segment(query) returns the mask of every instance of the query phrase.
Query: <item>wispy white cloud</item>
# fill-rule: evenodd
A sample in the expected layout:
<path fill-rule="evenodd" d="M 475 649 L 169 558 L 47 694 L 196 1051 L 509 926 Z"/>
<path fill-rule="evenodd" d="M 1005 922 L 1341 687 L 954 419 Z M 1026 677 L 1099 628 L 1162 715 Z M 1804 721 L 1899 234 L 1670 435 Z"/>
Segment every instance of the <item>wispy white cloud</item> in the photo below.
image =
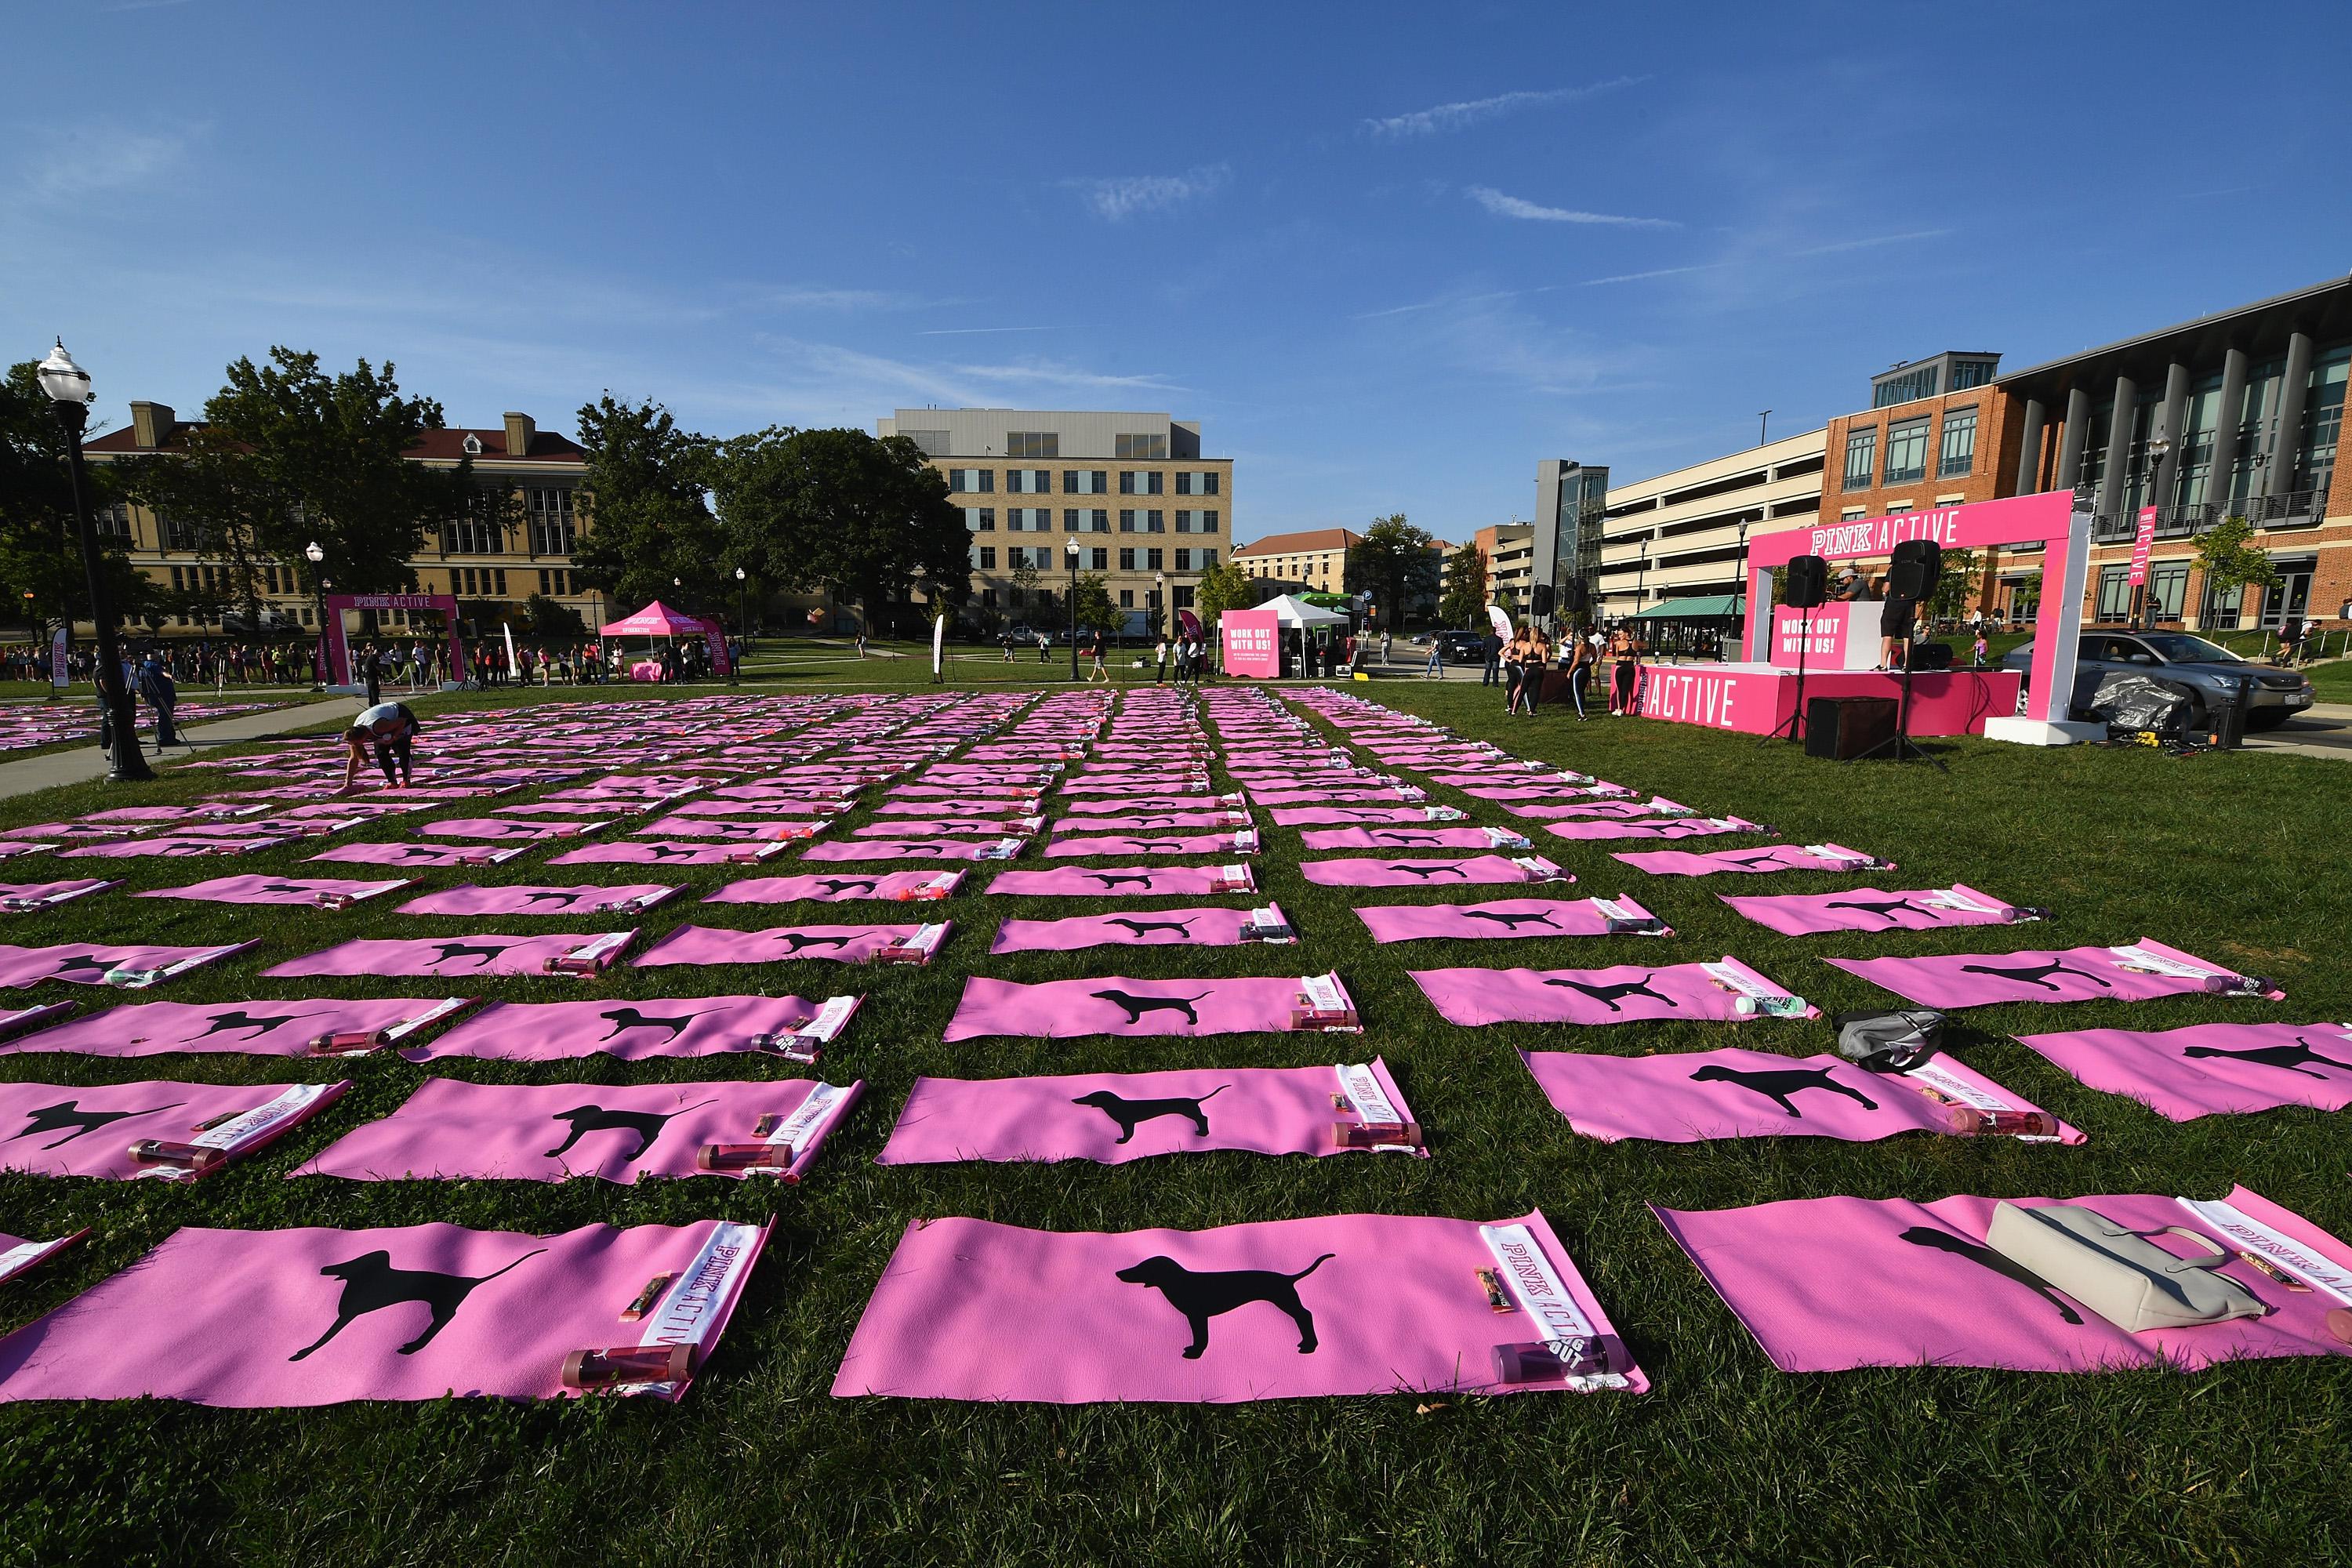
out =
<path fill-rule="evenodd" d="M 1097 390 L 1147 390 L 1158 392 L 1181 392 L 1189 390 L 1157 374 L 1118 374 L 1093 372 L 1051 361 L 1027 361 L 1023 363 L 992 365 L 960 363 L 947 367 L 956 374 L 988 382 L 1025 384 L 1036 384 Z"/>
<path fill-rule="evenodd" d="M 1666 268 L 1602 277 L 1580 280 L 1580 287 L 1591 287 L 1620 284 L 1716 270 L 1736 265 L 1729 260 Z"/>
<path fill-rule="evenodd" d="M 202 132 L 201 126 L 170 131 L 141 131 L 102 121 L 84 127 L 44 134 L 23 167 L 19 183 L 24 195 L 34 200 L 74 199 L 150 183 L 178 166 Z"/>
<path fill-rule="evenodd" d="M 1489 302 L 1518 297 L 1529 291 L 1514 289 L 1451 296 L 1419 302 L 1358 313 L 1350 319 L 1360 321 L 1383 319 L 1475 303 Z"/>
<path fill-rule="evenodd" d="M 1637 84 L 1647 77 L 1622 76 L 1598 83 L 1545 90 L 1516 90 L 1480 99 L 1444 103 L 1395 116 L 1367 119 L 1360 122 L 1365 132 L 1379 139 L 1402 140 L 1461 130 L 1484 121 L 1533 108 L 1572 101 Z"/>
<path fill-rule="evenodd" d="M 1948 229 L 1934 229 L 1920 231 L 1911 231 L 1864 237 L 1791 251 L 1790 255 L 1798 257 L 1821 256 L 1941 237 L 1954 232 Z"/>
<path fill-rule="evenodd" d="M 972 335 L 1054 331 L 1073 330 L 1069 325 L 1033 325 L 921 330 L 915 334 L 921 336 L 942 335 Z"/>
<path fill-rule="evenodd" d="M 1194 168 L 1181 174 L 1127 175 L 1104 178 L 1074 178 L 1062 181 L 1063 187 L 1076 190 L 1099 216 L 1116 224 L 1137 215 L 1160 212 L 1214 194 L 1231 181 L 1231 166 L 1222 163 Z"/>
<path fill-rule="evenodd" d="M 1493 215 L 1514 219 L 1572 224 L 1652 227 L 1679 227 L 1674 220 L 1606 214 L 1542 205 L 1486 186 L 1469 186 L 1465 194 Z"/>

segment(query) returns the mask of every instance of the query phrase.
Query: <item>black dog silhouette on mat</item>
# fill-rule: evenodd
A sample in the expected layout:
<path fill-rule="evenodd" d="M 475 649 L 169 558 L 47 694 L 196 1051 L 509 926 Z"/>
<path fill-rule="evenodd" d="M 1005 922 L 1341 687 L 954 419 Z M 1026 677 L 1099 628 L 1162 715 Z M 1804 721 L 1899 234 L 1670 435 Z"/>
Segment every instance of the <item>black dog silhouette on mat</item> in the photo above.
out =
<path fill-rule="evenodd" d="M 1180 1011 L 1188 1024 L 1198 1026 L 1199 1020 L 1193 1005 L 1213 994 L 1205 993 L 1188 998 L 1139 997 L 1120 991 L 1106 990 L 1089 994 L 1094 997 L 1110 1002 L 1127 1012 L 1129 1025 L 1139 1024 L 1147 1014 L 1159 1010 Z"/>
<path fill-rule="evenodd" d="M 2053 959 L 2044 963 L 2009 968 L 1982 964 L 1962 964 L 1958 967 L 1962 973 L 1975 973 L 2029 984 L 2054 993 L 2063 991 L 2063 987 L 2051 982 L 2048 977 L 2054 973 L 2066 973 L 2088 980 L 2103 988 L 2112 989 L 2111 984 L 2099 976 L 2066 967 L 2061 960 Z"/>
<path fill-rule="evenodd" d="M 436 965 L 452 962 L 459 957 L 473 956 L 479 961 L 478 967 L 485 967 L 506 951 L 506 945 L 493 946 L 484 944 L 456 942 L 436 944 L 436 955 L 430 962 Z"/>
<path fill-rule="evenodd" d="M 1110 917 L 1105 923 L 1128 929 L 1131 934 L 1139 938 L 1151 931 L 1172 931 L 1182 937 L 1190 937 L 1190 920 L 1142 921 L 1126 917 Z"/>
<path fill-rule="evenodd" d="M 725 1007 L 706 1009 L 677 1016 L 648 1016 L 634 1006 L 621 1006 L 602 1012 L 597 1016 L 613 1026 L 598 1043 L 609 1041 L 626 1030 L 642 1027 L 659 1027 L 667 1030 L 664 1044 L 674 1041 L 693 1018 L 733 1009 Z"/>
<path fill-rule="evenodd" d="M 1655 977 L 1655 972 L 1644 974 L 1640 981 L 1595 985 L 1564 978 L 1547 977 L 1542 984 L 1576 991 L 1606 1006 L 1612 1013 L 1622 1012 L 1619 1002 L 1631 995 L 1644 995 L 1671 1008 L 1679 1007 L 1675 1000 L 1651 989 L 1648 983 Z"/>
<path fill-rule="evenodd" d="M 1549 911 L 1533 913 L 1507 914 L 1473 910 L 1461 911 L 1465 919 L 1482 921 L 1501 925 L 1515 933 L 1519 925 L 1531 923 L 1549 927 L 1556 931 L 1559 929 Z"/>
<path fill-rule="evenodd" d="M 676 847 L 655 845 L 645 847 L 650 858 L 656 861 L 670 859 L 693 859 L 697 852 L 691 847 Z"/>
<path fill-rule="evenodd" d="M 2040 1277 L 1993 1249 L 1930 1227 L 1912 1226 L 1900 1233 L 1898 1237 L 1906 1243 L 1943 1252 L 1971 1261 L 2026 1286 L 2049 1301 L 2065 1322 L 2079 1326 L 2084 1320 Z"/>
<path fill-rule="evenodd" d="M 1206 1137 L 1210 1130 L 1202 1103 L 1230 1085 L 1221 1085 L 1198 1098 L 1127 1099 L 1108 1090 L 1096 1090 L 1072 1100 L 1073 1104 L 1099 1110 L 1121 1128 L 1116 1144 L 1129 1142 L 1140 1122 L 1164 1116 L 1180 1116 L 1193 1121 L 1196 1136 Z"/>
<path fill-rule="evenodd" d="M 1414 863 L 1397 863 L 1383 866 L 1384 869 L 1413 875 L 1424 879 L 1444 875 L 1451 875 L 1466 879 L 1466 874 L 1456 867 L 1443 865 L 1424 866 Z"/>
<path fill-rule="evenodd" d="M 586 1134 L 602 1131 L 633 1132 L 638 1142 L 621 1158 L 633 1161 L 645 1153 L 663 1131 L 668 1120 L 683 1112 L 716 1102 L 709 1100 L 667 1113 L 615 1110 L 591 1104 L 551 1114 L 551 1119 L 568 1123 L 570 1133 L 558 1147 L 546 1152 L 546 1158 L 558 1158 L 568 1152 Z"/>
<path fill-rule="evenodd" d="M 1115 1273 L 1118 1279 L 1160 1289 L 1171 1306 L 1186 1318 L 1192 1329 L 1192 1342 L 1182 1352 L 1185 1359 L 1199 1359 L 1207 1349 L 1210 1319 L 1255 1301 L 1265 1301 L 1289 1315 L 1300 1330 L 1299 1353 L 1312 1353 L 1318 1346 L 1313 1319 L 1297 1294 L 1297 1284 L 1335 1255 L 1326 1253 L 1294 1275 L 1264 1270 L 1192 1271 L 1166 1256 L 1155 1256 Z"/>
<path fill-rule="evenodd" d="M 2185 1058 L 2211 1058 L 2235 1059 L 2283 1069 L 2326 1081 L 2324 1074 L 2308 1071 L 2301 1063 L 2315 1063 L 2352 1072 L 2352 1064 L 2326 1057 L 2313 1048 L 2300 1036 L 2292 1046 L 2272 1046 L 2236 1049 L 2208 1047 L 2187 1047 L 2182 1053 Z"/>
<path fill-rule="evenodd" d="M 796 955 L 805 948 L 828 947 L 838 949 L 845 948 L 848 941 L 846 937 L 836 936 L 831 937 L 812 936 L 797 932 L 782 932 L 772 936 L 770 940 L 784 946 L 792 955 Z"/>
<path fill-rule="evenodd" d="M 396 1350 L 398 1354 L 410 1355 L 425 1347 L 448 1323 L 473 1290 L 547 1250 L 540 1247 L 487 1276 L 477 1278 L 394 1268 L 387 1251 L 377 1249 L 345 1261 L 320 1267 L 320 1274 L 344 1281 L 334 1321 L 316 1342 L 289 1356 L 289 1361 L 300 1361 L 325 1345 L 349 1324 L 367 1313 L 411 1301 L 429 1307 L 432 1318 L 423 1333 Z"/>
<path fill-rule="evenodd" d="M 817 885 L 831 895 L 837 896 L 849 889 L 858 889 L 869 893 L 874 892 L 878 885 L 873 879 L 842 879 L 822 878 L 817 879 Z"/>
<path fill-rule="evenodd" d="M 50 977 L 63 978 L 79 973 L 92 973 L 102 976 L 113 966 L 112 962 L 89 953 L 69 955 L 60 958 Z"/>
<path fill-rule="evenodd" d="M 177 1108 L 182 1102 L 140 1110 L 106 1111 L 79 1110 L 76 1100 L 26 1111 L 27 1125 L 5 1142 L 73 1127 L 75 1131 L 53 1142 L 39 1146 L 44 1150 L 56 1149 L 65 1143 L 115 1122 Z"/>
<path fill-rule="evenodd" d="M 1085 873 L 1099 882 L 1107 889 L 1115 886 L 1128 884 L 1140 884 L 1148 888 L 1153 879 L 1147 873 L 1109 874 L 1098 873 Z"/>
<path fill-rule="evenodd" d="M 191 1039 L 200 1040 L 220 1033 L 249 1028 L 252 1032 L 245 1037 L 247 1041 L 271 1032 L 288 1023 L 305 1018 L 330 1016 L 330 1012 L 273 1016 L 264 1015 L 258 1016 L 238 1009 L 214 1016 L 207 1019 L 206 1026 Z"/>
<path fill-rule="evenodd" d="M 1737 867 L 1759 866 L 1768 864 L 1784 864 L 1778 849 L 1764 852 L 1759 855 L 1743 857 L 1738 858 L 1723 860 L 1721 864 Z"/>
<path fill-rule="evenodd" d="M 1891 900 L 1846 900 L 1828 902 L 1823 905 L 1823 909 L 1843 909 L 1871 914 L 1895 923 L 1895 912 L 1899 910 L 1925 914 L 1929 912 L 1919 908 L 1907 900 L 1898 899 Z"/>
<path fill-rule="evenodd" d="M 1791 1097 L 1807 1089 L 1822 1089 L 1847 1097 L 1871 1111 L 1879 1109 L 1877 1103 L 1859 1091 L 1832 1079 L 1829 1068 L 1746 1070 L 1710 1063 L 1693 1071 L 1689 1078 L 1696 1082 L 1726 1082 L 1776 1101 L 1790 1118 L 1802 1119 Z"/>
<path fill-rule="evenodd" d="M 255 890 L 263 893 L 278 893 L 309 895 L 318 889 L 294 884 L 280 882 L 273 882 L 263 885 Z"/>
<path fill-rule="evenodd" d="M 553 902 L 567 908 L 587 895 L 583 892 L 575 891 L 538 890 L 524 894 L 522 902 L 527 906 L 543 901 Z"/>

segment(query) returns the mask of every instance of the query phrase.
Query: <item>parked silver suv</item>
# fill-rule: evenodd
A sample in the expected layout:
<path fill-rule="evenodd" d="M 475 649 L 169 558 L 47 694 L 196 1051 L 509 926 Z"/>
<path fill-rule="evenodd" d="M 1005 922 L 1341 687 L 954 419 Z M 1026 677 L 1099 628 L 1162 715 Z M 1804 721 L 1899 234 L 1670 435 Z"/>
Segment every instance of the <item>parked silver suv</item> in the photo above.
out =
<path fill-rule="evenodd" d="M 2128 631 L 2086 631 L 2080 636 L 2072 703 L 2076 711 L 2084 710 L 2103 676 L 2120 671 L 2143 674 L 2187 693 L 2193 701 L 2187 721 L 2192 726 L 2207 722 L 2217 701 L 2236 697 L 2242 682 L 2252 679 L 2245 727 L 2256 731 L 2274 729 L 2310 706 L 2315 697 L 2310 680 L 2294 669 L 2250 661 L 2212 642 L 2185 632 Z M 2030 683 L 2033 645 L 2031 639 L 2002 657 L 2000 668 L 2017 671 Z"/>

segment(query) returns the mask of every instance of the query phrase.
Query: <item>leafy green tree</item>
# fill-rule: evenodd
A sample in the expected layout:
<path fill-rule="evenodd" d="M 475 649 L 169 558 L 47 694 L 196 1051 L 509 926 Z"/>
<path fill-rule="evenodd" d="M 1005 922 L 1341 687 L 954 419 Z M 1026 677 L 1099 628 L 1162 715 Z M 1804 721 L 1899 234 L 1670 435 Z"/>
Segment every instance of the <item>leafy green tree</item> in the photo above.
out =
<path fill-rule="evenodd" d="M 1097 630 L 1108 636 L 1122 629 L 1127 615 L 1113 601 L 1101 574 L 1082 573 L 1077 575 L 1074 593 L 1077 624 L 1082 628 Z"/>
<path fill-rule="evenodd" d="M 194 531 L 198 558 L 215 565 L 220 600 L 257 615 L 264 566 L 279 562 L 308 576 L 305 546 L 319 542 L 328 557 L 321 572 L 341 592 L 393 592 L 415 588 L 410 563 L 430 531 L 452 517 L 476 487 L 469 459 L 452 470 L 428 468 L 408 458 L 426 430 L 444 428 L 443 409 L 435 399 L 404 396 L 390 361 L 379 371 L 362 358 L 352 371 L 329 375 L 320 370 L 317 354 L 276 346 L 262 366 L 243 356 L 227 367 L 226 385 L 205 404 L 203 423 L 186 431 L 184 451 L 122 462 L 131 492 L 152 509 Z"/>
<path fill-rule="evenodd" d="M 2226 596 L 2250 586 L 2273 589 L 2280 581 L 2277 570 L 2267 555 L 2252 544 L 2253 527 L 2242 515 L 2223 518 L 2197 540 L 2196 557 L 2203 572 L 2204 593 L 2209 596 Z"/>
<path fill-rule="evenodd" d="M 1486 605 L 1486 558 L 1475 542 L 1463 544 L 1451 557 L 1449 579 L 1437 612 L 1442 625 L 1453 628 L 1482 627 Z"/>
<path fill-rule="evenodd" d="M 1409 523 L 1402 512 L 1373 520 L 1361 538 L 1347 551 L 1343 583 L 1349 592 L 1371 592 L 1380 626 L 1401 629 L 1408 613 L 1435 598 L 1440 563 L 1430 533 Z"/>
<path fill-rule="evenodd" d="M 918 587 L 935 606 L 958 607 L 970 594 L 970 542 L 961 511 L 949 503 L 946 482 L 908 437 L 875 437 L 855 429 L 797 430 L 772 427 L 721 443 L 709 468 L 710 484 L 726 524 L 731 563 L 751 566 L 774 582 L 798 589 L 824 588 L 862 605 L 869 628 L 876 626 L 885 605 L 910 599 Z"/>
<path fill-rule="evenodd" d="M 1251 577 L 1244 568 L 1228 561 L 1205 569 L 1195 584 L 1193 611 L 1205 628 L 1213 629 L 1223 611 L 1234 608 L 1253 608 L 1259 601 L 1258 581 Z"/>
<path fill-rule="evenodd" d="M 675 607 L 690 610 L 719 605 L 732 590 L 732 565 L 724 531 L 705 498 L 713 463 L 712 443 L 677 426 L 669 412 L 658 403 L 623 404 L 607 394 L 580 410 L 578 436 L 586 455 L 583 480 L 591 515 L 572 558 L 582 578 L 614 601 L 616 614 L 632 614 L 656 598 L 686 602 Z"/>
<path fill-rule="evenodd" d="M 555 640 L 577 640 L 585 637 L 587 628 L 574 609 L 551 597 L 534 593 L 527 598 L 525 608 L 530 634 L 536 637 Z"/>
<path fill-rule="evenodd" d="M 13 364 L 0 382 L 0 595 L 37 626 L 89 614 L 87 585 L 72 501 L 66 443 L 48 396 L 37 384 L 36 361 Z M 160 590 L 131 564 L 118 540 L 100 535 L 101 570 L 116 608 L 135 623 L 142 612 L 160 606 Z M 104 464 L 86 465 L 92 507 L 104 507 L 119 498 L 115 481 Z"/>
<path fill-rule="evenodd" d="M 1931 615 L 1938 618 L 1954 619 L 1966 613 L 1978 590 L 1978 564 L 1976 552 L 1967 549 L 1954 549 L 1942 552 L 1940 574 L 1927 603 Z"/>

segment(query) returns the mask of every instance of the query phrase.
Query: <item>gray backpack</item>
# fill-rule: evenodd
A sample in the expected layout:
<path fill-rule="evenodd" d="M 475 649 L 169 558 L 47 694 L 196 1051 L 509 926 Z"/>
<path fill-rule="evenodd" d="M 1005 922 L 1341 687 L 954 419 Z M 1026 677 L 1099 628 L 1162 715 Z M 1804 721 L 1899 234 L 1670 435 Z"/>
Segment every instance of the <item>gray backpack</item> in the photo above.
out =
<path fill-rule="evenodd" d="M 1931 1009 L 1886 1012 L 1851 1012 L 1833 1015 L 1829 1022 L 1836 1031 L 1836 1047 L 1841 1055 L 1869 1070 L 1885 1073 L 1906 1071 L 1930 1059 L 1938 1051 L 1945 1016 Z"/>

